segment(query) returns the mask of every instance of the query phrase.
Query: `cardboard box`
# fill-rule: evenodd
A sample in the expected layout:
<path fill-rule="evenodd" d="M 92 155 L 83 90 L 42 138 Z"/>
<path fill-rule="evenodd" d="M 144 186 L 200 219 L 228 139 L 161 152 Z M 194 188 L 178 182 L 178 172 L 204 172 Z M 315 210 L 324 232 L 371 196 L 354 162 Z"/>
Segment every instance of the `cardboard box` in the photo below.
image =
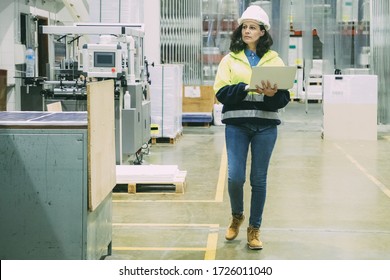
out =
<path fill-rule="evenodd" d="M 213 107 L 215 103 L 215 94 L 212 86 L 205 86 L 185 86 L 183 90 L 183 112 L 205 112 L 209 113 L 213 112 Z"/>

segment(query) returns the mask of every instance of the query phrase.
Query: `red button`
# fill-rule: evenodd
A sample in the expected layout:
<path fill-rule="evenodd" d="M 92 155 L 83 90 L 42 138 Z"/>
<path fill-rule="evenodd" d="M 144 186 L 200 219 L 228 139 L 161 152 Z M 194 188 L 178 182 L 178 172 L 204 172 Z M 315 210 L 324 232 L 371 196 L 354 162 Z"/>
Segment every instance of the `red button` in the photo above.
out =
<path fill-rule="evenodd" d="M 116 72 L 116 70 L 117 69 L 113 68 L 111 69 L 112 73 Z"/>

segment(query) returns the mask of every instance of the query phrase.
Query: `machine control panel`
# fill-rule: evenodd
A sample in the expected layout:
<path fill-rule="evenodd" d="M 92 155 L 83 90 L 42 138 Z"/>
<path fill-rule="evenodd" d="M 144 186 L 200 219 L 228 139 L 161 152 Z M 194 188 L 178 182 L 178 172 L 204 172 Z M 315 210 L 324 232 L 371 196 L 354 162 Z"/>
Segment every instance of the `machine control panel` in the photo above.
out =
<path fill-rule="evenodd" d="M 82 51 L 83 57 L 82 59 L 83 63 L 83 72 L 87 73 L 87 77 L 108 78 L 116 78 L 122 74 L 122 50 L 120 44 L 85 44 Z"/>

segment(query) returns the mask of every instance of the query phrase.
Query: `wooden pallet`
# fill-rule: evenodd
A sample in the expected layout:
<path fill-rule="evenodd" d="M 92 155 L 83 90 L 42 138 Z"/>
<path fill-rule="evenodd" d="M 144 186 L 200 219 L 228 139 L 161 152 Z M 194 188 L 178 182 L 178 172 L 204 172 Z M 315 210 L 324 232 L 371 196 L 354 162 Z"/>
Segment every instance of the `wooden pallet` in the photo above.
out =
<path fill-rule="evenodd" d="M 177 138 L 160 137 L 158 138 L 151 138 L 151 144 L 165 143 L 174 144 L 176 143 L 177 139 Z"/>
<path fill-rule="evenodd" d="M 320 99 L 310 99 L 309 98 L 308 103 L 318 103 L 318 104 L 322 103 L 322 100 Z"/>
<path fill-rule="evenodd" d="M 211 123 L 209 122 L 183 122 L 182 125 L 186 127 L 193 126 L 199 126 L 208 127 L 206 128 L 210 127 Z"/>
<path fill-rule="evenodd" d="M 174 144 L 179 140 L 180 136 L 182 136 L 182 133 L 178 133 L 174 138 L 168 137 L 152 137 L 151 140 L 151 144 L 165 143 Z"/>
<path fill-rule="evenodd" d="M 320 99 L 308 99 L 308 103 L 322 103 L 322 100 Z M 303 98 L 297 98 L 290 101 L 295 102 L 293 101 L 300 103 L 305 103 L 306 100 Z"/>
<path fill-rule="evenodd" d="M 156 186 L 156 185 L 161 186 L 174 186 L 175 190 L 175 193 L 184 193 L 185 183 L 186 185 L 185 179 L 186 175 L 186 171 L 180 171 L 173 182 L 154 182 L 152 183 L 148 181 L 149 182 L 136 182 L 128 183 L 128 192 L 129 194 L 133 194 L 137 193 L 137 186 L 143 185 Z"/>
<path fill-rule="evenodd" d="M 159 187 L 160 194 L 163 186 L 170 187 L 170 193 L 173 189 L 177 193 L 184 193 L 185 181 L 187 171 L 180 171 L 176 165 L 116 165 L 116 185 L 122 185 L 127 186 L 128 193 L 133 193 L 133 194 L 137 192 L 137 186 L 141 187 L 141 185 L 145 187 L 149 186 L 152 187 Z M 148 190 L 150 193 L 150 188 Z"/>

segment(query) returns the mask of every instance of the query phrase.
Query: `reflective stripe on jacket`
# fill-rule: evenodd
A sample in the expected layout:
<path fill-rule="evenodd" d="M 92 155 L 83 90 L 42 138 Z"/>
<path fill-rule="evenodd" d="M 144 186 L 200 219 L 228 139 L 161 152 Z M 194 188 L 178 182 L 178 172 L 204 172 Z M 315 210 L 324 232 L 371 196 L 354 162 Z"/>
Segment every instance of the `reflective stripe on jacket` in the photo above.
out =
<path fill-rule="evenodd" d="M 244 51 L 235 54 L 232 52 L 223 57 L 219 65 L 214 84 L 214 89 L 218 101 L 223 104 L 222 117 L 222 122 L 228 124 L 252 123 L 265 124 L 280 124 L 280 120 L 278 114 L 278 109 L 285 107 L 288 103 L 290 99 L 289 91 L 285 90 L 278 90 L 276 94 L 272 97 L 265 96 L 254 92 L 249 92 L 245 91 L 245 86 L 249 84 L 252 70 Z M 283 66 L 284 64 L 282 60 L 275 51 L 270 50 L 263 56 L 257 66 Z"/>

